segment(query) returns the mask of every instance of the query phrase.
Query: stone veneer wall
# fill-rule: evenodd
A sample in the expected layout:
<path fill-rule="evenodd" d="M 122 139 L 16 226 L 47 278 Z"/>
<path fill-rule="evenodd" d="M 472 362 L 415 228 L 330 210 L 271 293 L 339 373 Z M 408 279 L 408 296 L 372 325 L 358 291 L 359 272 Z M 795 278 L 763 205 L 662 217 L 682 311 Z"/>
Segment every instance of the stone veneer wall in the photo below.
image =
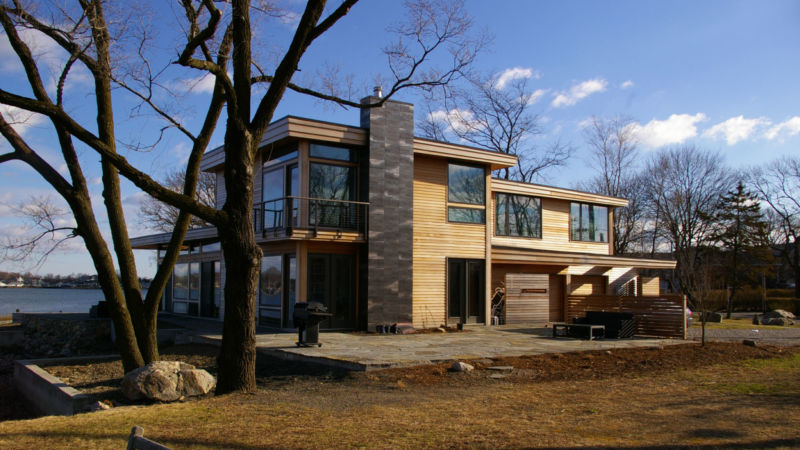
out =
<path fill-rule="evenodd" d="M 362 108 L 361 113 L 361 128 L 369 128 L 369 163 L 368 188 L 369 192 L 367 284 L 367 328 L 373 330 L 375 325 L 411 322 L 412 316 L 413 174 L 413 136 L 414 128 L 413 105 L 394 101 L 388 101 L 380 108 Z M 380 99 L 368 96 L 361 103 L 375 102 Z"/>
<path fill-rule="evenodd" d="M 13 318 L 14 322 L 19 322 L 24 331 L 25 338 L 22 350 L 24 354 L 30 357 L 51 357 L 99 354 L 111 353 L 115 351 L 112 339 L 112 324 L 111 319 L 103 318 L 90 318 L 88 314 L 54 314 L 14 313 Z"/>

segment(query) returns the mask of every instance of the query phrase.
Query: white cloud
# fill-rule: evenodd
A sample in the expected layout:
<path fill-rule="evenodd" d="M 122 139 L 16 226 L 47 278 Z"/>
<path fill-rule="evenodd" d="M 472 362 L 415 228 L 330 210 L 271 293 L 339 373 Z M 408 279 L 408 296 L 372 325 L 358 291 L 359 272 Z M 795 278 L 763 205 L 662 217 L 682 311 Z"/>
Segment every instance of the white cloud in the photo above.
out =
<path fill-rule="evenodd" d="M 0 104 L 0 113 L 18 134 L 23 135 L 30 129 L 40 124 L 45 121 L 45 117 L 39 114 L 30 112 L 11 106 L 3 104 Z"/>
<path fill-rule="evenodd" d="M 571 106 L 592 94 L 605 91 L 607 85 L 607 81 L 603 79 L 591 79 L 572 86 L 569 91 L 562 91 L 556 94 L 554 99 L 551 106 L 558 107 Z"/>
<path fill-rule="evenodd" d="M 536 72 L 529 68 L 516 67 L 503 70 L 496 78 L 496 87 L 499 89 L 504 89 L 507 84 L 515 80 L 520 79 L 534 78 L 537 79 L 541 77 L 540 73 Z"/>
<path fill-rule="evenodd" d="M 765 118 L 760 118 L 746 119 L 741 115 L 729 119 L 723 122 L 717 124 L 705 131 L 702 136 L 706 137 L 715 138 L 724 137 L 728 145 L 735 145 L 736 143 L 749 138 L 755 131 L 758 126 L 769 124 L 769 121 Z"/>
<path fill-rule="evenodd" d="M 448 111 L 442 110 L 434 111 L 429 114 L 429 120 L 433 122 L 443 122 L 450 128 L 457 132 L 464 132 L 469 130 L 473 127 L 471 123 L 474 119 L 473 113 L 468 110 L 452 109 Z"/>
<path fill-rule="evenodd" d="M 652 120 L 645 125 L 635 123 L 631 125 L 634 133 L 637 138 L 644 146 L 656 148 L 672 144 L 678 144 L 697 136 L 697 123 L 706 120 L 706 115 L 702 113 L 698 113 L 694 115 L 684 114 L 674 114 L 665 120 Z"/>
<path fill-rule="evenodd" d="M 630 88 L 634 86 L 634 82 L 631 80 L 627 80 L 622 83 L 621 82 L 620 88 L 622 89 L 626 89 Z"/>
<path fill-rule="evenodd" d="M 778 139 L 781 140 L 787 137 L 800 134 L 800 116 L 795 116 L 785 121 L 777 124 L 770 128 L 765 132 L 764 137 L 770 140 Z"/>
<path fill-rule="evenodd" d="M 210 73 L 198 77 L 181 80 L 172 83 L 172 87 L 182 93 L 189 93 L 208 94 L 213 92 L 216 79 L 214 75 Z"/>
<path fill-rule="evenodd" d="M 66 55 L 54 41 L 42 33 L 31 29 L 18 28 L 17 31 L 22 41 L 26 43 L 37 60 L 43 60 L 49 64 L 54 62 L 59 59 L 60 53 Z M 16 54 L 9 41 L 7 36 L 4 32 L 0 37 L 0 70 L 5 71 L 22 71 L 23 69 Z"/>
<path fill-rule="evenodd" d="M 543 89 L 538 89 L 528 95 L 521 98 L 520 101 L 527 105 L 531 105 L 539 101 L 549 90 Z"/>

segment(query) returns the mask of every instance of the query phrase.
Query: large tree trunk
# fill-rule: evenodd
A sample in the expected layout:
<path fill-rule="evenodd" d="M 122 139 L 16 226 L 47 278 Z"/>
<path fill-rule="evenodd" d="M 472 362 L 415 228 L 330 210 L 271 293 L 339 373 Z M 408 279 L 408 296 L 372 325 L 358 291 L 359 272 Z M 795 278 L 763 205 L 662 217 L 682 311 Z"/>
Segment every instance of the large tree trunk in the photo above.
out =
<path fill-rule="evenodd" d="M 144 365 L 144 360 L 139 349 L 136 336 L 131 318 L 126 306 L 125 297 L 114 267 L 113 259 L 101 234 L 94 217 L 87 193 L 83 196 L 77 195 L 68 199 L 78 226 L 78 233 L 83 239 L 91 257 L 98 275 L 98 282 L 110 307 L 109 309 L 115 329 L 116 344 L 120 354 L 125 372 L 133 370 Z"/>
<path fill-rule="evenodd" d="M 227 195 L 223 210 L 227 215 L 225 222 L 218 227 L 225 263 L 225 312 L 222 343 L 218 360 L 218 379 L 216 394 L 222 394 L 235 391 L 251 391 L 255 389 L 255 302 L 258 286 L 258 277 L 262 251 L 255 241 L 252 206 L 253 198 L 253 142 L 249 133 L 237 130 L 229 124 L 225 142 L 226 154 L 225 179 Z"/>

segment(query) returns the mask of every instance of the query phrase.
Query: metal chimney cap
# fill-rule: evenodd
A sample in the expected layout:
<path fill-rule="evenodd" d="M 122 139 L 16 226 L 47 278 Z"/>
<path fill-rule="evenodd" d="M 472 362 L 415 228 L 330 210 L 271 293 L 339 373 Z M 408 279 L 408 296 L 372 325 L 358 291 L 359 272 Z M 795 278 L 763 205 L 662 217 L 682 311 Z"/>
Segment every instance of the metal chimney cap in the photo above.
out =
<path fill-rule="evenodd" d="M 373 89 L 373 94 L 375 97 L 382 98 L 382 87 L 380 86 L 375 86 Z"/>

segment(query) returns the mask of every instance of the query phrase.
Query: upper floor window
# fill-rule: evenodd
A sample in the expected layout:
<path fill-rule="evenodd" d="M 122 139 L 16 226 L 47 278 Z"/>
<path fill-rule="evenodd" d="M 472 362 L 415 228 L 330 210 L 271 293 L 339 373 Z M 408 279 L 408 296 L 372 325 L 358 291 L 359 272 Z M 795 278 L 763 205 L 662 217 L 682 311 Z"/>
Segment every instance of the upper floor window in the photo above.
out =
<path fill-rule="evenodd" d="M 496 234 L 499 236 L 511 236 L 541 238 L 541 200 L 538 198 L 520 195 L 498 193 L 496 196 Z"/>
<path fill-rule="evenodd" d="M 448 201 L 450 202 L 480 205 L 485 204 L 485 175 L 483 167 L 468 166 L 455 164 L 449 164 L 448 169 Z"/>
<path fill-rule="evenodd" d="M 572 240 L 577 241 L 602 242 L 608 242 L 609 234 L 608 211 L 608 207 L 574 202 L 570 206 L 570 235 Z"/>
<path fill-rule="evenodd" d="M 357 162 L 357 152 L 356 152 L 349 148 L 337 147 L 319 144 L 310 144 L 309 154 L 311 158 L 318 158 L 336 160 L 351 162 Z"/>
<path fill-rule="evenodd" d="M 485 223 L 485 168 L 455 164 L 448 164 L 448 202 L 460 205 L 448 205 L 448 221 L 452 222 L 481 224 Z"/>

